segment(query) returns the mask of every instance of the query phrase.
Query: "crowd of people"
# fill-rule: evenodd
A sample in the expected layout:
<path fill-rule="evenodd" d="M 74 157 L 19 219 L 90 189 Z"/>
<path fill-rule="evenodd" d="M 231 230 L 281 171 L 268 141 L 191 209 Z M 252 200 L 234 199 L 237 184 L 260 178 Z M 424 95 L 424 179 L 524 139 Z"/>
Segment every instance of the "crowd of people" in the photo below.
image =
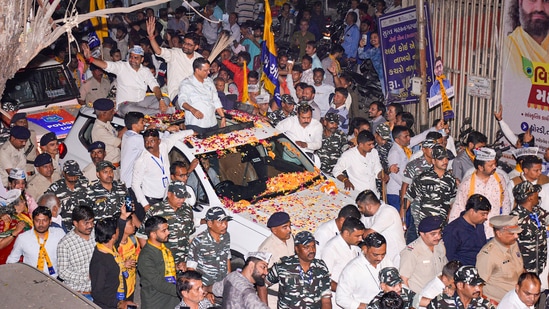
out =
<path fill-rule="evenodd" d="M 59 138 L 51 132 L 38 139 L 28 125 L 26 114 L 15 111 L 2 119 L 2 132 L 7 141 L 0 147 L 0 205 L 0 264 L 23 262 L 55 277 L 102 308 L 206 308 L 268 308 L 268 298 L 274 293 L 280 308 L 534 308 L 547 284 L 547 198 L 549 178 L 543 166 L 549 153 L 539 154 L 530 130 L 516 137 L 502 118 L 501 110 L 493 113 L 513 148 L 517 166 L 508 174 L 497 167 L 496 152 L 487 146 L 487 135 L 473 130 L 463 145 L 457 148 L 446 120 L 436 120 L 428 131 L 413 133 L 414 116 L 397 103 L 371 102 L 366 105 L 358 96 L 352 76 L 341 69 L 340 62 L 350 63 L 370 58 L 376 69 L 380 62 L 379 38 L 375 30 L 375 17 L 403 6 L 401 1 L 375 1 L 375 6 L 351 0 L 342 44 L 334 44 L 325 59 L 315 53 L 324 20 L 321 2 L 315 2 L 311 10 L 298 1 L 275 3 L 280 30 L 275 41 L 289 43 L 300 52 L 296 60 L 281 52 L 277 57 L 281 97 L 279 105 L 260 80 L 263 26 L 253 0 L 225 1 L 223 10 L 218 0 L 210 0 L 200 11 L 200 17 L 189 21 L 186 8 L 138 11 L 131 15 L 112 14 L 109 18 L 109 37 L 103 39 L 102 46 L 93 48 L 81 41 L 81 52 L 67 63 L 80 88 L 80 103 L 94 109 L 97 118 L 91 133 L 92 142 L 88 147 L 91 163 L 82 168 L 72 159 L 59 164 Z M 242 269 L 231 269 L 231 235 L 227 232 L 232 216 L 221 207 L 209 207 L 204 218 L 195 218 L 192 212 L 201 196 L 192 171 L 200 164 L 215 185 L 216 178 L 207 159 L 171 162 L 169 152 L 177 140 L 226 126 L 226 110 L 238 109 L 260 117 L 285 135 L 316 163 L 324 174 L 335 177 L 356 201 L 341 208 L 337 216 L 321 224 L 316 231 L 292 231 L 292 216 L 282 211 L 271 214 L 266 225 L 272 233 L 254 252 L 248 252 Z M 185 111 L 185 126 L 170 126 L 165 130 L 145 126 L 145 115 L 167 114 Z M 230 38 L 230 44 L 210 61 L 206 60 L 223 32 Z M 62 63 L 77 47 L 57 43 L 54 57 Z M 125 128 L 117 132 L 112 123 L 115 113 L 124 118 Z M 207 229 L 196 234 L 201 224 Z"/>

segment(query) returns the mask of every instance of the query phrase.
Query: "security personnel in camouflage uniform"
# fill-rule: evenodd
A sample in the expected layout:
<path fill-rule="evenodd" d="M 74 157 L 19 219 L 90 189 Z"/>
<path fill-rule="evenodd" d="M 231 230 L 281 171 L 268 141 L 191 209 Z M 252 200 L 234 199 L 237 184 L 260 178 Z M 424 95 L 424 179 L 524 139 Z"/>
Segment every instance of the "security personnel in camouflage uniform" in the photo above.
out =
<path fill-rule="evenodd" d="M 518 239 L 518 244 L 523 257 L 524 267 L 528 272 L 533 272 L 537 274 L 541 274 L 547 262 L 547 240 L 546 219 L 548 214 L 544 209 L 539 206 L 539 193 L 541 190 L 541 185 L 534 185 L 528 181 L 524 181 L 513 188 L 513 195 L 518 205 L 509 214 L 518 217 L 518 224 L 522 229 Z"/>
<path fill-rule="evenodd" d="M 322 144 L 321 148 L 315 151 L 315 152 L 319 157 L 321 164 L 321 170 L 327 174 L 331 174 L 333 168 L 342 153 L 343 146 L 346 145 L 347 141 L 345 134 L 338 128 L 339 124 L 339 117 L 337 114 L 329 112 L 325 116 L 322 122 L 323 127 Z"/>
<path fill-rule="evenodd" d="M 88 189 L 86 198 L 88 202 L 92 207 L 94 211 L 96 221 L 113 215 L 121 210 L 120 209 L 125 202 L 125 199 L 128 194 L 127 188 L 124 183 L 114 180 L 114 171 L 117 168 L 109 161 L 102 161 L 96 164 L 97 178 L 99 179 L 93 182 Z"/>
<path fill-rule="evenodd" d="M 187 190 L 185 184 L 176 180 L 168 186 L 168 191 L 167 196 L 162 202 L 152 205 L 146 214 L 144 221 L 153 216 L 159 216 L 165 218 L 168 222 L 170 234 L 166 245 L 171 251 L 178 269 L 184 269 L 185 264 L 188 255 L 190 243 L 190 237 L 195 231 L 192 207 L 185 202 L 191 196 Z M 136 236 L 142 239 L 147 239 L 144 222 L 137 232 Z"/>
<path fill-rule="evenodd" d="M 521 253 L 517 243 L 518 233 L 522 232 L 522 228 L 518 227 L 518 217 L 509 215 L 501 215 L 490 218 L 490 224 L 494 227 L 495 237 L 491 240 L 482 248 L 477 256 L 476 266 L 480 275 L 486 282 L 483 291 L 484 295 L 495 303 L 499 303 L 508 291 L 513 290 L 520 276 L 524 270 L 523 262 Z"/>
<path fill-rule="evenodd" d="M 52 183 L 45 193 L 53 193 L 60 199 L 60 214 L 67 229 L 70 230 L 72 227 L 72 211 L 74 207 L 86 202 L 86 195 L 88 188 L 88 180 L 83 175 L 77 162 L 73 160 L 69 160 L 64 163 L 62 172 L 64 177 Z"/>
<path fill-rule="evenodd" d="M 375 147 L 378 153 L 383 169 L 387 172 L 389 171 L 388 158 L 388 154 L 393 144 L 391 133 L 388 123 L 383 123 L 378 125 L 375 131 L 375 137 L 376 145 Z"/>
<path fill-rule="evenodd" d="M 456 180 L 452 174 L 446 170 L 449 162 L 447 151 L 442 145 L 436 145 L 432 148 L 431 152 L 433 167 L 417 176 L 406 192 L 406 198 L 411 201 L 411 211 L 414 223 L 417 227 L 422 220 L 429 216 L 438 216 L 447 219 L 451 204 L 455 198 L 457 189 Z"/>
<path fill-rule="evenodd" d="M 295 107 L 296 103 L 291 95 L 286 94 L 281 96 L 281 108 L 273 112 L 269 112 L 267 116 L 274 128 L 277 124 L 281 121 L 289 117 L 297 115 L 295 111 Z"/>
<path fill-rule="evenodd" d="M 187 267 L 201 272 L 203 276 L 202 279 L 204 285 L 209 286 L 216 282 L 224 279 L 231 270 L 230 265 L 230 235 L 227 233 L 228 221 L 232 220 L 231 216 L 226 215 L 225 211 L 220 207 L 211 207 L 206 214 L 205 219 L 207 223 L 208 229 L 196 236 L 191 243 L 189 251 L 189 256 L 187 262 Z"/>
<path fill-rule="evenodd" d="M 385 267 L 380 271 L 379 276 L 381 290 L 378 295 L 375 296 L 369 304 L 367 308 L 370 309 L 382 309 L 381 301 L 384 294 L 392 291 L 400 295 L 403 301 L 403 309 L 408 309 L 412 308 L 412 303 L 416 293 L 411 290 L 405 286 L 402 286 L 403 281 L 399 273 L 397 268 L 393 267 Z"/>
<path fill-rule="evenodd" d="M 283 257 L 279 263 L 275 263 L 267 275 L 266 280 L 267 284 L 274 284 L 279 283 L 278 300 L 278 308 L 296 308 L 319 309 L 331 304 L 330 275 L 326 265 L 321 259 L 315 259 L 316 251 L 316 241 L 313 235 L 307 231 L 302 231 L 295 236 L 294 241 L 296 254 L 291 256 Z"/>
<path fill-rule="evenodd" d="M 484 280 L 479 276 L 476 268 L 472 266 L 468 265 L 459 268 L 454 275 L 454 279 L 456 287 L 456 292 L 453 296 L 449 296 L 445 293 L 443 293 L 434 298 L 427 307 L 427 309 L 496 309 L 488 300 L 482 298 L 482 291 Z"/>

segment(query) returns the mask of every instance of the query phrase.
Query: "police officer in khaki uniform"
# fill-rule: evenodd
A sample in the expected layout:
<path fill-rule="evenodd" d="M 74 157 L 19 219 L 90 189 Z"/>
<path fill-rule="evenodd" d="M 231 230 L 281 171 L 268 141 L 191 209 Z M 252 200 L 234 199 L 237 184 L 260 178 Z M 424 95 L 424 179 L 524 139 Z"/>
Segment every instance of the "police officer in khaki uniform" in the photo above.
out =
<path fill-rule="evenodd" d="M 25 169 L 26 165 L 25 147 L 31 135 L 30 131 L 26 128 L 21 126 L 16 126 L 11 128 L 9 140 L 0 147 L 0 175 L 2 179 L 2 185 L 7 188 L 9 172 L 11 168 L 16 168 Z"/>
<path fill-rule="evenodd" d="M 485 296 L 489 298 L 493 303 L 497 304 L 507 292 L 515 288 L 515 285 L 520 275 L 524 270 L 522 256 L 517 241 L 518 237 L 518 233 L 522 232 L 522 228 L 518 224 L 518 217 L 510 215 L 501 215 L 490 218 L 490 224 L 493 225 L 495 237 L 482 247 L 477 257 L 476 267 L 482 279 L 486 281 L 483 291 Z"/>

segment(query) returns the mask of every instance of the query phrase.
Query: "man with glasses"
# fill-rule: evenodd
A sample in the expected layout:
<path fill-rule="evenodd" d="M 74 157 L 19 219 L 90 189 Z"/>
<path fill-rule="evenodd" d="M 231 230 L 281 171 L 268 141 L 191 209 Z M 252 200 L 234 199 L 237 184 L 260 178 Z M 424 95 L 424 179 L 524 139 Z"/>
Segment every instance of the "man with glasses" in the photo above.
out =
<path fill-rule="evenodd" d="M 192 75 L 193 73 L 192 65 L 195 59 L 203 57 L 195 51 L 199 48 L 200 39 L 195 33 L 188 33 L 184 36 L 183 41 L 182 48 L 161 48 L 155 39 L 155 28 L 156 22 L 154 17 L 150 17 L 147 21 L 147 33 L 153 50 L 156 55 L 163 58 L 166 62 L 168 66 L 167 77 L 168 82 L 167 83 L 169 96 L 172 101 L 175 101 L 179 91 L 179 86 L 184 79 Z"/>

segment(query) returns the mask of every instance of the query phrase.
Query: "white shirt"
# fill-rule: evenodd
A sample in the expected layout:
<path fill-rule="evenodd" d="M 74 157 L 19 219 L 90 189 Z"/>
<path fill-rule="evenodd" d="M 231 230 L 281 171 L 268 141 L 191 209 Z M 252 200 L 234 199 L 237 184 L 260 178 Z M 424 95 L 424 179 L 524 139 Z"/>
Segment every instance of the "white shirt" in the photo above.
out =
<path fill-rule="evenodd" d="M 204 115 L 202 119 L 197 119 L 189 110 L 185 114 L 185 125 L 194 125 L 203 128 L 210 128 L 218 124 L 215 115 L 216 108 L 223 108 L 214 84 L 211 78 L 207 78 L 202 82 L 198 81 L 194 75 L 191 76 L 183 80 L 180 85 L 178 103 L 183 110 L 183 103 L 187 103 L 198 110 Z"/>
<path fill-rule="evenodd" d="M 350 246 L 347 244 L 341 235 L 337 235 L 332 238 L 325 246 L 322 253 L 321 258 L 326 264 L 330 272 L 331 281 L 338 282 L 341 273 L 346 265 L 353 259 L 357 257 L 361 254 L 360 248 L 354 245 Z"/>
<path fill-rule="evenodd" d="M 413 300 L 417 300 L 420 301 L 422 297 L 428 298 L 429 299 L 433 299 L 437 296 L 442 293 L 445 287 L 444 283 L 440 280 L 438 276 L 434 278 L 425 285 L 419 294 L 419 297 L 418 297 Z M 422 307 L 417 304 L 414 303 L 415 306 L 420 308 L 425 308 L 427 307 Z"/>
<path fill-rule="evenodd" d="M 536 307 L 534 306 L 527 306 L 521 301 L 516 292 L 515 289 L 513 289 L 505 294 L 505 295 L 499 303 L 500 304 L 496 307 L 499 309 L 533 309 Z"/>
<path fill-rule="evenodd" d="M 169 137 L 162 139 L 159 148 L 160 157 L 155 157 L 148 150 L 143 150 L 141 154 L 134 163 L 132 184 L 131 187 L 135 194 L 137 201 L 143 205 L 150 205 L 145 196 L 161 199 L 165 198 L 170 180 L 170 171 L 169 152 L 178 140 L 181 140 L 185 137 L 193 134 L 193 130 L 184 130 L 170 135 Z"/>
<path fill-rule="evenodd" d="M 376 180 L 378 173 L 383 169 L 379 157 L 378 151 L 374 148 L 364 156 L 361 155 L 357 147 L 350 148 L 342 154 L 332 171 L 332 174 L 336 177 L 346 171 L 350 181 L 355 187 L 355 192 L 361 192 L 367 189 L 372 190 L 378 197 L 380 196 L 376 185 Z"/>
<path fill-rule="evenodd" d="M 366 228 L 372 229 L 384 236 L 387 243 L 387 253 L 385 258 L 390 260 L 395 265 L 400 265 L 400 253 L 406 246 L 402 224 L 398 211 L 393 207 L 384 203 L 382 203 L 377 211 L 373 216 L 367 217 L 363 216 L 362 221 Z"/>
<path fill-rule="evenodd" d="M 107 61 L 107 66 L 106 71 L 117 75 L 117 86 L 116 101 L 118 105 L 124 102 L 141 102 L 145 97 L 147 89 L 148 85 L 151 90 L 160 85 L 147 67 L 141 66 L 138 71 L 134 70 L 128 62 L 119 61 L 117 62 L 111 62 Z"/>
<path fill-rule="evenodd" d="M 317 229 L 314 234 L 315 240 L 317 241 L 316 250 L 317 248 L 316 254 L 316 258 L 319 259 L 321 258 L 321 254 L 323 249 L 326 245 L 330 239 L 339 234 L 339 230 L 336 224 L 335 219 L 322 223 Z"/>
<path fill-rule="evenodd" d="M 161 57 L 168 63 L 167 78 L 167 83 L 169 95 L 170 98 L 173 99 L 178 95 L 179 91 L 179 87 L 182 81 L 193 74 L 193 63 L 195 59 L 203 57 L 195 51 L 191 59 L 179 48 L 168 49 L 166 48 L 161 48 L 161 53 L 157 55 Z"/>
<path fill-rule="evenodd" d="M 302 149 L 306 152 L 313 152 L 316 150 L 321 148 L 322 144 L 322 134 L 323 128 L 321 123 L 315 119 L 311 119 L 311 122 L 304 129 L 299 122 L 298 115 L 286 118 L 277 124 L 276 129 L 287 135 L 292 141 L 301 141 L 307 143 L 307 147 Z"/>
<path fill-rule="evenodd" d="M 39 246 L 34 229 L 32 229 L 20 234 L 15 241 L 13 248 L 5 263 L 17 263 L 22 255 L 23 257 L 23 263 L 33 267 L 37 267 L 39 251 Z M 50 276 L 55 277 L 58 277 L 57 254 L 57 247 L 61 239 L 64 237 L 65 233 L 61 228 L 54 227 L 50 227 L 48 238 L 46 242 L 45 247 L 54 269 L 55 273 Z M 42 270 L 44 273 L 49 274 L 48 267 L 46 262 L 44 259 L 44 266 Z"/>
<path fill-rule="evenodd" d="M 122 137 L 121 148 L 120 174 L 120 178 L 126 185 L 129 189 L 131 187 L 133 178 L 133 170 L 134 164 L 136 160 L 144 150 L 144 140 L 142 135 L 132 130 L 127 130 Z"/>
<path fill-rule="evenodd" d="M 208 44 L 212 45 L 212 44 L 216 43 L 218 36 L 219 24 L 214 22 L 211 22 L 207 20 L 204 20 L 203 23 L 202 35 L 206 38 Z M 218 21 L 218 19 L 214 16 L 212 15 L 208 18 L 213 21 Z"/>
<path fill-rule="evenodd" d="M 231 43 L 235 41 L 235 40 L 240 42 L 241 35 L 240 26 L 236 23 L 231 26 L 229 23 L 228 23 L 224 25 L 223 30 L 226 30 L 230 32 L 230 41 Z"/>
<path fill-rule="evenodd" d="M 398 173 L 389 173 L 390 179 L 387 185 L 387 194 L 399 195 L 402 184 L 403 174 L 407 164 L 409 161 L 402 147 L 395 142 L 391 148 L 388 155 L 388 162 L 389 166 L 396 164 L 398 165 L 399 171 Z"/>
<path fill-rule="evenodd" d="M 388 259 L 384 259 L 374 268 L 362 253 L 356 258 L 351 260 L 343 270 L 339 279 L 336 296 L 336 303 L 340 306 L 346 309 L 357 309 L 361 303 L 368 304 L 381 290 L 379 280 L 379 271 L 386 267 L 392 267 L 393 265 Z"/>
<path fill-rule="evenodd" d="M 334 93 L 335 89 L 334 86 L 332 86 L 328 84 L 322 83 L 321 85 L 317 86 L 318 85 L 313 85 L 315 89 L 315 96 L 314 100 L 318 105 L 320 109 L 321 116 L 324 117 L 327 112 L 330 108 L 330 95 Z"/>

